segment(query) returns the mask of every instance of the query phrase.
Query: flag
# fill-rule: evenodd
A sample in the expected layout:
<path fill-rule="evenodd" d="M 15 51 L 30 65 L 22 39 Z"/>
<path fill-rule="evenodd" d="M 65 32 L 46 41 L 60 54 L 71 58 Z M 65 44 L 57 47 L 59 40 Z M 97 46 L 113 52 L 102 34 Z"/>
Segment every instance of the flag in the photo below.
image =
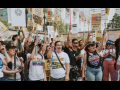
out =
<path fill-rule="evenodd" d="M 71 24 L 71 8 L 69 8 L 69 12 L 70 20 L 70 26 Z"/>
<path fill-rule="evenodd" d="M 84 21 L 84 13 L 85 12 L 81 11 L 81 19 L 83 23 Z"/>

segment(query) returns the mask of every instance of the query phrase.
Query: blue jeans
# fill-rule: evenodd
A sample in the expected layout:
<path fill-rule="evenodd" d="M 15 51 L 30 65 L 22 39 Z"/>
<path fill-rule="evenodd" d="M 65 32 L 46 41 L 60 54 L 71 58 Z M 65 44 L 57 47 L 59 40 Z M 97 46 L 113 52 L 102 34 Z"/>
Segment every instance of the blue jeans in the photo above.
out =
<path fill-rule="evenodd" d="M 44 81 L 44 79 L 36 80 L 30 80 L 29 78 L 29 81 Z"/>
<path fill-rule="evenodd" d="M 4 81 L 14 81 L 14 79 L 4 79 Z M 16 81 L 21 81 L 21 79 L 16 79 Z"/>
<path fill-rule="evenodd" d="M 2 77 L 0 77 L 0 81 L 4 81 L 4 78 Z"/>
<path fill-rule="evenodd" d="M 87 81 L 102 81 L 102 71 L 101 67 L 97 69 L 93 68 L 87 66 L 86 71 L 86 75 Z"/>

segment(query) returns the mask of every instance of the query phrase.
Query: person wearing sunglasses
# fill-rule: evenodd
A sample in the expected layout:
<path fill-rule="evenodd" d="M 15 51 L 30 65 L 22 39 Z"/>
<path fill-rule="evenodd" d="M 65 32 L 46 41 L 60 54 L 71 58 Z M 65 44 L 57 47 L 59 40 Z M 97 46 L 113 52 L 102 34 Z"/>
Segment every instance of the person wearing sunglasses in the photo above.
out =
<path fill-rule="evenodd" d="M 68 36 L 67 43 L 66 43 L 64 51 L 69 55 L 70 61 L 70 69 L 71 67 L 70 72 L 70 81 L 76 81 L 77 79 L 77 73 L 78 71 L 81 76 L 81 58 L 84 56 L 80 54 L 80 52 L 85 46 L 89 40 L 89 39 L 91 35 L 90 34 L 92 33 L 88 32 L 88 36 L 84 44 L 80 47 L 79 48 L 79 43 L 77 39 L 72 39 L 72 41 L 70 44 L 71 39 L 69 38 L 71 38 L 70 34 L 71 30 L 71 24 L 69 27 L 69 31 Z"/>
<path fill-rule="evenodd" d="M 88 52 L 84 54 L 83 64 L 82 69 L 82 79 L 83 81 L 86 80 L 87 77 L 87 81 L 102 81 L 102 73 L 101 64 L 100 59 L 101 61 L 101 57 L 100 53 L 103 47 L 104 33 L 105 35 L 106 30 L 104 30 L 103 33 L 102 41 L 100 45 L 96 48 L 96 43 L 95 42 L 91 42 L 89 41 L 86 46 L 85 49 L 86 52 Z M 85 73 L 85 67 L 86 69 L 86 76 Z"/>
<path fill-rule="evenodd" d="M 106 50 L 103 51 L 103 55 L 104 61 L 103 62 L 104 70 L 103 71 L 104 81 L 109 81 L 109 74 L 110 72 L 111 80 L 112 81 L 114 81 L 115 70 L 114 66 L 116 55 L 116 50 L 115 49 L 111 49 L 112 45 L 112 42 L 111 41 L 107 41 L 106 44 Z"/>
<path fill-rule="evenodd" d="M 17 58 L 19 57 L 15 56 L 15 52 L 17 51 L 15 51 L 17 47 L 13 45 L 15 44 L 12 42 L 8 43 L 6 46 L 6 50 L 5 48 L 3 49 L 7 51 L 8 55 L 8 57 L 4 58 L 5 64 L 3 67 L 3 69 L 4 77 L 5 81 L 14 81 L 14 75 L 16 72 L 16 81 L 21 81 L 21 77 L 19 72 L 21 72 L 22 71 L 24 66 L 23 62 L 23 58 Z M 14 57 L 16 57 L 16 69 L 14 69 Z"/>
<path fill-rule="evenodd" d="M 30 61 L 28 65 L 29 67 L 29 71 L 28 69 L 29 73 L 29 81 L 47 81 L 46 77 L 45 64 L 44 56 L 41 54 L 40 53 L 40 47 L 37 42 L 33 42 L 31 45 L 31 49 L 32 53 L 31 54 L 28 58 L 29 62 Z M 36 52 L 36 45 L 37 47 L 37 56 L 34 55 L 36 55 L 36 54 L 35 50 Z M 37 57 L 37 60 L 36 58 Z"/>

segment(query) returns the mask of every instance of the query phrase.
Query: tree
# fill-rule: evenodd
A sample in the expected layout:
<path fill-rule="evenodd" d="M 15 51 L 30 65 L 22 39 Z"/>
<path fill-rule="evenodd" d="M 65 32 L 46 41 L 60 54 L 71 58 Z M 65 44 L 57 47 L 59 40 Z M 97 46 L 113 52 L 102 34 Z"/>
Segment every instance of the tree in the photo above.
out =
<path fill-rule="evenodd" d="M 4 20 L 0 18 L 0 20 L 6 27 L 11 26 L 11 23 L 7 23 L 9 22 L 5 19 Z"/>
<path fill-rule="evenodd" d="M 110 19 L 110 23 L 107 23 L 107 29 L 116 28 L 120 28 L 120 15 L 119 17 L 117 13 L 115 13 L 115 14 L 112 19 L 111 21 Z"/>

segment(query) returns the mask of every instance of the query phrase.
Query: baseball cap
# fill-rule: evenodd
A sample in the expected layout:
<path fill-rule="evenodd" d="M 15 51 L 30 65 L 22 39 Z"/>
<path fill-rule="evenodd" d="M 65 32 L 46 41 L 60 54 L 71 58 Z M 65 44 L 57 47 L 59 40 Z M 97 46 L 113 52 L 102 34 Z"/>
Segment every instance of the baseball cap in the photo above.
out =
<path fill-rule="evenodd" d="M 14 37 L 17 37 L 19 35 L 15 34 L 17 35 L 13 35 L 12 39 L 14 42 Z"/>
<path fill-rule="evenodd" d="M 112 44 L 112 42 L 111 41 L 107 41 L 106 44 L 109 44 L 107 43 Z"/>
<path fill-rule="evenodd" d="M 18 46 L 15 46 L 13 42 L 9 42 L 6 46 L 6 48 L 7 50 L 12 47 L 18 48 L 16 47 Z"/>

